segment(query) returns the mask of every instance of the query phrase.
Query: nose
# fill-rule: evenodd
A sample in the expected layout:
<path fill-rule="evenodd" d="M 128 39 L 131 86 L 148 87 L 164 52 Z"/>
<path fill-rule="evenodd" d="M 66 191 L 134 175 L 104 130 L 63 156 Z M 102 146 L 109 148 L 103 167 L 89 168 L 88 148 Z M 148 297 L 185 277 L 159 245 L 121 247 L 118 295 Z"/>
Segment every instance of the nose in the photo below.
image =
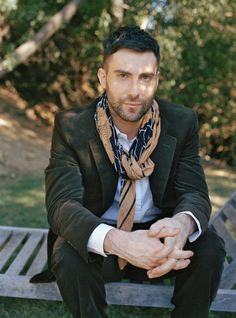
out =
<path fill-rule="evenodd" d="M 137 99 L 139 97 L 140 93 L 140 86 L 138 81 L 135 80 L 131 81 L 131 82 L 128 88 L 128 94 L 130 99 Z"/>

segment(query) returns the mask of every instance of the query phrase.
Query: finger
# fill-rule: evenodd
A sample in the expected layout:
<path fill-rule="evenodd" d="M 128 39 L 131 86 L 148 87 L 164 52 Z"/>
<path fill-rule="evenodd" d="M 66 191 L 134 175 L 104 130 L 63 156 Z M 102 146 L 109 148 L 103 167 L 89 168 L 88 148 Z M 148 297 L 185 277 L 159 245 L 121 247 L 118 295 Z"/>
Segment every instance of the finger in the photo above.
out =
<path fill-rule="evenodd" d="M 168 220 L 167 221 L 165 217 L 164 219 L 160 220 L 159 220 L 151 225 L 149 231 L 151 235 L 156 235 L 160 232 L 162 228 L 166 227 L 170 227 L 168 223 L 169 223 Z"/>
<path fill-rule="evenodd" d="M 150 270 L 148 270 L 147 274 L 150 279 L 153 278 L 161 277 L 162 276 L 169 272 L 173 269 L 177 262 L 177 260 L 172 258 L 169 258 L 165 263 Z"/>
<path fill-rule="evenodd" d="M 176 244 L 176 239 L 172 237 L 166 237 L 164 241 L 163 248 L 159 251 L 158 252 L 156 256 L 156 260 L 158 260 L 163 259 L 167 257 L 174 251 Z"/>
<path fill-rule="evenodd" d="M 176 238 L 174 237 L 166 237 L 164 240 L 164 244 L 162 249 L 159 251 L 158 255 L 159 259 L 164 258 L 170 255 L 176 248 Z"/>
<path fill-rule="evenodd" d="M 151 225 L 151 226 L 148 231 L 148 235 L 151 236 L 155 236 L 161 231 L 164 226 L 164 224 L 163 224 L 159 221 L 155 223 Z"/>
<path fill-rule="evenodd" d="M 179 234 L 179 230 L 180 229 L 166 226 L 164 226 L 160 229 L 152 229 L 150 228 L 149 232 L 148 230 L 148 235 L 153 237 L 154 236 L 158 238 L 173 237 L 178 235 Z"/>
<path fill-rule="evenodd" d="M 157 264 L 154 264 L 154 266 L 152 268 L 160 265 L 164 263 L 168 260 L 168 258 L 164 258 L 160 260 L 159 260 Z"/>
<path fill-rule="evenodd" d="M 156 236 L 160 237 L 173 236 L 179 233 L 179 229 L 174 226 L 173 222 L 170 221 L 170 218 L 165 218 L 163 219 L 158 221 L 152 224 L 149 230 L 150 237 L 151 236 Z"/>
<path fill-rule="evenodd" d="M 180 270 L 185 268 L 188 267 L 191 262 L 189 259 L 185 259 L 187 260 L 178 260 L 174 266 L 173 267 L 174 270 Z"/>
<path fill-rule="evenodd" d="M 175 248 L 172 253 L 170 253 L 169 257 L 174 258 L 178 260 L 183 259 L 187 259 L 191 258 L 194 254 L 191 250 L 183 250 Z"/>
<path fill-rule="evenodd" d="M 163 245 L 163 248 L 160 250 L 154 255 L 153 256 L 153 261 L 155 265 L 161 264 L 160 263 L 161 261 L 167 259 L 167 257 L 168 257 L 172 254 L 174 250 L 174 245 L 173 247 L 170 245 Z M 178 258 L 174 257 L 172 257 L 176 259 Z"/>
<path fill-rule="evenodd" d="M 151 270 L 151 269 L 161 265 L 167 261 L 169 259 L 167 258 L 162 258 L 164 259 L 160 259 L 153 261 L 151 264 L 150 262 L 151 266 L 147 269 Z"/>

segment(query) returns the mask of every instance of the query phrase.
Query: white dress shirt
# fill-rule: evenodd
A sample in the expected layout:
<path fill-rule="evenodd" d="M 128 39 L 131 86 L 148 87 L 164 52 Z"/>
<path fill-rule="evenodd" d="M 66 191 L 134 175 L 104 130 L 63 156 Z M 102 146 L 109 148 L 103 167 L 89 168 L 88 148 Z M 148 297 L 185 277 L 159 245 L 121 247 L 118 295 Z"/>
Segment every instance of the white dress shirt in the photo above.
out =
<path fill-rule="evenodd" d="M 135 213 L 134 218 L 134 223 L 144 223 L 150 221 L 154 219 L 160 214 L 162 214 L 162 211 L 154 205 L 148 176 L 136 181 L 135 180 L 136 192 Z M 106 234 L 115 227 L 105 224 L 101 224 L 96 227 L 89 238 L 87 246 L 89 252 L 97 253 L 105 257 L 107 256 L 104 252 L 103 244 Z M 121 186 L 121 178 L 119 177 L 116 191 L 113 203 L 105 213 L 101 217 L 104 221 L 110 224 L 116 224 L 119 208 L 119 202 Z M 119 143 L 120 143 L 127 152 L 130 148 L 134 140 L 129 141 L 126 134 L 122 133 L 116 128 Z M 189 241 L 192 242 L 196 240 L 201 234 L 201 228 L 200 223 L 196 217 L 189 211 L 184 211 L 179 213 L 185 213 L 191 216 L 194 220 L 197 226 L 197 230 L 189 237 Z"/>

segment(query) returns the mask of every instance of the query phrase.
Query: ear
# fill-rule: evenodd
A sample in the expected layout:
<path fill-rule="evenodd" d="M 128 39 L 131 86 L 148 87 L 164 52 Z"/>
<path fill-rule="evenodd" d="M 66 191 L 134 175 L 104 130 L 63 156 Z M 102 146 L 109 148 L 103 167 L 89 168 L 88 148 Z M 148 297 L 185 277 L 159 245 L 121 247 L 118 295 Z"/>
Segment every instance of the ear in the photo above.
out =
<path fill-rule="evenodd" d="M 160 75 L 160 70 L 158 70 L 157 75 L 156 85 L 156 89 L 157 89 L 159 85 Z"/>
<path fill-rule="evenodd" d="M 104 68 L 99 68 L 97 74 L 98 78 L 100 83 L 104 90 L 105 88 L 106 90 L 106 72 Z"/>

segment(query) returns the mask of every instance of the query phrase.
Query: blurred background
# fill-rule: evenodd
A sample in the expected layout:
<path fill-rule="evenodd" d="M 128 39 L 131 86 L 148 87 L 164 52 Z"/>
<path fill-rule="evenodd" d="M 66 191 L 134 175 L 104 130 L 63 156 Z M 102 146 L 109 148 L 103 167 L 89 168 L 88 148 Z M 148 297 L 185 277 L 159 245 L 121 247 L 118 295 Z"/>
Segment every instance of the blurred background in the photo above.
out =
<path fill-rule="evenodd" d="M 236 188 L 236 65 L 235 61 L 236 51 L 236 1 L 228 0 L 177 0 L 83 0 L 39 0 L 0 0 L 0 224 L 5 225 L 47 227 L 46 211 L 44 205 L 44 169 L 48 161 L 51 133 L 55 113 L 59 110 L 74 107 L 83 107 L 102 92 L 101 88 L 98 84 L 96 73 L 102 61 L 102 42 L 107 35 L 119 26 L 130 24 L 136 24 L 150 32 L 159 42 L 161 49 L 161 79 L 158 94 L 161 98 L 193 108 L 198 113 L 201 142 L 201 157 L 205 170 L 214 213 Z M 25 300 L 17 300 L 0 298 L 0 318 L 45 317 L 70 317 L 63 304 Z M 125 308 L 110 306 L 109 317 L 168 317 L 168 310 L 154 309 Z M 210 317 L 231 318 L 234 314 L 212 313 Z"/>

